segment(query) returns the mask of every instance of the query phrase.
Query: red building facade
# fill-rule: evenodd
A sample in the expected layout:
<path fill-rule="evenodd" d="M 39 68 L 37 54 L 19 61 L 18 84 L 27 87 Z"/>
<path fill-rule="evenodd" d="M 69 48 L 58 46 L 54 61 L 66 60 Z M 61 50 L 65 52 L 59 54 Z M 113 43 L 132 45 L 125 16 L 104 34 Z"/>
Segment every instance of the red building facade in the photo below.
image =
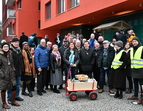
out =
<path fill-rule="evenodd" d="M 13 37 L 16 36 L 20 36 L 22 31 L 24 31 L 26 35 L 30 36 L 29 35 L 35 32 L 35 34 L 36 32 L 38 37 L 44 37 L 45 33 L 49 35 L 51 41 L 53 41 L 53 39 L 56 35 L 56 33 L 73 27 L 73 31 L 75 26 L 76 27 L 81 26 L 87 27 L 85 26 L 92 26 L 94 27 L 102 23 L 102 21 L 108 19 L 113 18 L 132 13 L 143 10 L 143 1 L 141 0 L 105 0 L 53 0 L 3 0 L 3 27 L 2 25 L 3 33 L 3 39 L 9 40 Z M 139 23 L 140 27 L 143 24 Z"/>

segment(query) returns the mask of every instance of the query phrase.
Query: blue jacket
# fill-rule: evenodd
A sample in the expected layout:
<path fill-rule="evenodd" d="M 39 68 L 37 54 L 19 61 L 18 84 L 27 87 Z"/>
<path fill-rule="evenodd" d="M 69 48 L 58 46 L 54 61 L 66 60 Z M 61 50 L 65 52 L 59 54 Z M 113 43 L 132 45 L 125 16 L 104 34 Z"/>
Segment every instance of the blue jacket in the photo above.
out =
<path fill-rule="evenodd" d="M 35 50 L 34 60 L 35 62 L 36 68 L 45 68 L 49 67 L 50 60 L 49 57 L 49 49 L 47 47 L 43 47 L 40 45 L 39 44 Z"/>

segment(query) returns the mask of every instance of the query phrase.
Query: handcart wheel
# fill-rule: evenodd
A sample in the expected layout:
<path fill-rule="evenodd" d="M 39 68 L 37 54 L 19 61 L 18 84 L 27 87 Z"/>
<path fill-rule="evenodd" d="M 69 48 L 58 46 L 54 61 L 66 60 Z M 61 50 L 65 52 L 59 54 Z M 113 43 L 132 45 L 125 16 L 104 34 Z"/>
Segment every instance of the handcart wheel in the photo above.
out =
<path fill-rule="evenodd" d="M 91 100 L 96 100 L 97 96 L 96 92 L 90 92 L 89 97 Z"/>
<path fill-rule="evenodd" d="M 73 93 L 70 93 L 70 100 L 72 101 L 76 101 L 77 99 L 77 94 L 75 92 L 71 92 Z"/>
<path fill-rule="evenodd" d="M 85 91 L 86 95 L 90 95 L 88 94 L 92 91 Z"/>

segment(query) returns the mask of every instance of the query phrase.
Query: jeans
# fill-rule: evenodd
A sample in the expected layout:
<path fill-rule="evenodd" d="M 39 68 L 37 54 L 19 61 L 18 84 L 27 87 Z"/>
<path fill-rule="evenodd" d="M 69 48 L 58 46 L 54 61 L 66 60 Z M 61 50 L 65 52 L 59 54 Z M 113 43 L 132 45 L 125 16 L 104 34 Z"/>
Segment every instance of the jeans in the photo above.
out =
<path fill-rule="evenodd" d="M 139 86 L 140 84 L 141 92 L 141 97 L 143 97 L 143 86 L 142 88 L 143 84 L 143 79 L 135 79 L 134 77 L 134 90 L 135 88 L 134 92 L 134 96 L 138 97 L 138 94 Z"/>
<path fill-rule="evenodd" d="M 67 67 L 65 73 L 66 71 L 66 75 L 64 76 L 66 76 L 66 80 L 70 78 L 69 71 L 68 73 L 69 69 L 71 72 L 71 75 L 72 79 L 76 77 L 75 76 L 76 72 L 74 71 L 76 71 L 75 68 L 76 67 Z M 72 69 L 70 69 L 70 68 L 71 68 Z"/>
<path fill-rule="evenodd" d="M 105 70 L 103 69 L 105 68 L 100 68 L 100 85 L 99 83 L 100 89 L 103 89 L 104 88 L 105 80 L 105 75 L 107 72 L 107 78 L 109 83 L 110 74 L 110 70 L 112 69 L 109 68 Z M 109 90 L 113 89 L 113 86 L 109 85 Z"/>
<path fill-rule="evenodd" d="M 20 87 L 21 77 L 22 76 L 18 75 L 16 77 L 16 98 L 18 98 L 20 93 Z M 11 99 L 11 91 L 13 90 L 10 89 L 8 90 L 7 91 L 7 98 L 10 99 Z"/>

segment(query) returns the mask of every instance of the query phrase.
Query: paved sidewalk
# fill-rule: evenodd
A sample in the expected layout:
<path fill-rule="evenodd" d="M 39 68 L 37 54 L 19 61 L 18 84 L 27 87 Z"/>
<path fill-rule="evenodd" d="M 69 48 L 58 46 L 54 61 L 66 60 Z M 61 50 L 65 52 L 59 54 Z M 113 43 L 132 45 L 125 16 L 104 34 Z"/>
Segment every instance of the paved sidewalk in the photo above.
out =
<path fill-rule="evenodd" d="M 143 106 L 141 105 L 134 105 L 130 103 L 133 102 L 126 99 L 132 95 L 133 94 L 124 94 L 124 98 L 122 99 L 115 99 L 114 97 L 110 96 L 107 88 L 104 90 L 106 91 L 99 95 L 97 91 L 98 96 L 97 100 L 89 100 L 88 96 L 83 92 L 78 92 L 78 100 L 76 101 L 71 101 L 68 99 L 70 98 L 65 96 L 64 90 L 60 90 L 61 92 L 60 94 L 56 94 L 51 91 L 52 90 L 47 90 L 47 93 L 43 94 L 43 96 L 38 96 L 36 92 L 37 91 L 33 92 L 34 97 L 31 98 L 26 96 L 20 96 L 25 99 L 24 100 L 23 102 L 17 102 L 22 105 L 19 107 L 17 107 L 11 106 L 11 109 L 7 110 L 2 110 L 0 106 L 0 111 L 136 111 L 143 111 Z"/>

